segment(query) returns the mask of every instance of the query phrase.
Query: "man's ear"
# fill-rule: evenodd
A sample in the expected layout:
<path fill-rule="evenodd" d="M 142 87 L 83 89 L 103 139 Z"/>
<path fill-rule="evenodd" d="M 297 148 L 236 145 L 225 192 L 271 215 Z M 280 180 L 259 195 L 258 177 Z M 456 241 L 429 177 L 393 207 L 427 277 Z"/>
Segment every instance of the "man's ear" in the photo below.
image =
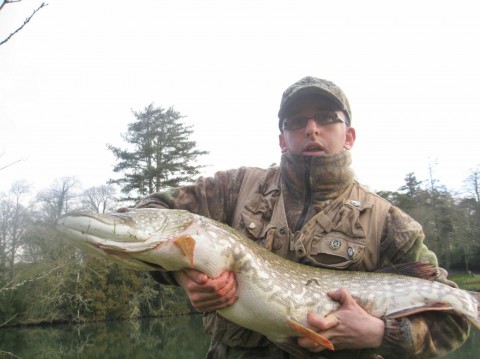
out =
<path fill-rule="evenodd" d="M 356 138 L 356 132 L 354 128 L 352 127 L 347 127 L 346 137 L 345 141 L 344 148 L 348 150 L 352 149 L 353 146 Z"/>
<path fill-rule="evenodd" d="M 279 135 L 279 145 L 281 149 L 282 154 L 283 153 L 287 151 L 287 148 L 285 140 L 284 135 L 285 134 L 281 133 Z"/>

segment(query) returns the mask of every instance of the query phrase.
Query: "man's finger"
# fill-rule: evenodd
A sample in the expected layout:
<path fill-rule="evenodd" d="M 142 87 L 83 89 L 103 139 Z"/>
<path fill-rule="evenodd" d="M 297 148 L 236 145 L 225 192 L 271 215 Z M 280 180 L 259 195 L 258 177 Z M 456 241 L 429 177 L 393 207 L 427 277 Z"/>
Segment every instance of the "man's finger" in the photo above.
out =
<path fill-rule="evenodd" d="M 308 324 L 316 329 L 315 331 L 324 331 L 334 327 L 338 325 L 340 323 L 339 322 L 337 318 L 333 313 L 328 315 L 325 317 L 321 317 L 311 313 L 307 315 L 307 320 Z"/>
<path fill-rule="evenodd" d="M 176 280 L 184 284 L 181 285 L 185 290 L 194 308 L 203 312 L 211 312 L 232 305 L 238 298 L 236 282 L 234 273 L 229 271 L 225 271 L 215 278 L 211 278 L 199 271 L 192 269 L 186 269 L 179 272 L 186 280 L 178 279 Z"/>
<path fill-rule="evenodd" d="M 218 278 L 218 281 L 215 281 L 214 285 L 215 287 L 215 292 L 218 296 L 223 297 L 227 296 L 230 293 L 234 291 L 236 292 L 236 283 L 235 278 L 233 273 L 229 272 L 225 272 L 226 275 L 222 278 Z"/>
<path fill-rule="evenodd" d="M 349 291 L 345 288 L 341 288 L 335 291 L 327 293 L 329 297 L 333 300 L 338 302 L 343 306 L 350 303 L 355 302 Z"/>
<path fill-rule="evenodd" d="M 186 269 L 182 271 L 191 279 L 191 280 L 200 285 L 204 285 L 208 280 L 209 279 L 207 275 L 205 273 L 198 271 L 194 269 Z"/>

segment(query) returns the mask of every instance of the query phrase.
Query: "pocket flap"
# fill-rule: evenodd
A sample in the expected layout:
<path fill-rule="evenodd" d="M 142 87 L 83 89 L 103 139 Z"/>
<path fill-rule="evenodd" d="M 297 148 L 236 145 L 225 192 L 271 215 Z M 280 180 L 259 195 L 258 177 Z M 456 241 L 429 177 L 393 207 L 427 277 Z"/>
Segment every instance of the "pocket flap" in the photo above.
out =
<path fill-rule="evenodd" d="M 317 234 L 313 237 L 310 245 L 308 249 L 308 256 L 310 260 L 316 262 L 321 265 L 329 265 L 335 268 L 346 268 L 351 264 L 360 260 L 363 256 L 365 249 L 365 245 L 354 239 L 352 239 L 340 232 L 331 232 L 329 233 Z"/>
<path fill-rule="evenodd" d="M 258 239 L 262 237 L 263 233 L 264 225 L 262 221 L 253 215 L 246 211 L 241 213 L 242 220 L 244 224 L 246 230 L 254 239 Z"/>

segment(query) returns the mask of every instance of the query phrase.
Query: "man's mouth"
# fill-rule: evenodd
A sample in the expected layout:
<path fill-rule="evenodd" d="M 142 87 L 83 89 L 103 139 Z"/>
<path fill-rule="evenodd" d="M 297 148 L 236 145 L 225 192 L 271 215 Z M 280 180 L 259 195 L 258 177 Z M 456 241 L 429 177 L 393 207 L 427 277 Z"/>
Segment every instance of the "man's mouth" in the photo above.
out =
<path fill-rule="evenodd" d="M 306 154 L 314 154 L 320 152 L 325 152 L 325 150 L 323 146 L 317 143 L 308 143 L 303 149 L 303 153 Z"/>

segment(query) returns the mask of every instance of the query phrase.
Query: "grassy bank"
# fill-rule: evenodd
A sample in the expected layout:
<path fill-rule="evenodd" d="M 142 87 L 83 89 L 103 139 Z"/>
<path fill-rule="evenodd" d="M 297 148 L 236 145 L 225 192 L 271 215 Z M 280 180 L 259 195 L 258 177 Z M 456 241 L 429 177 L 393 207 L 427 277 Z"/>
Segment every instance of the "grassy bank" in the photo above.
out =
<path fill-rule="evenodd" d="M 472 276 L 471 274 L 453 274 L 449 276 L 449 279 L 453 281 L 458 284 L 460 288 L 467 290 L 474 291 L 480 291 L 480 275 L 476 275 Z"/>

